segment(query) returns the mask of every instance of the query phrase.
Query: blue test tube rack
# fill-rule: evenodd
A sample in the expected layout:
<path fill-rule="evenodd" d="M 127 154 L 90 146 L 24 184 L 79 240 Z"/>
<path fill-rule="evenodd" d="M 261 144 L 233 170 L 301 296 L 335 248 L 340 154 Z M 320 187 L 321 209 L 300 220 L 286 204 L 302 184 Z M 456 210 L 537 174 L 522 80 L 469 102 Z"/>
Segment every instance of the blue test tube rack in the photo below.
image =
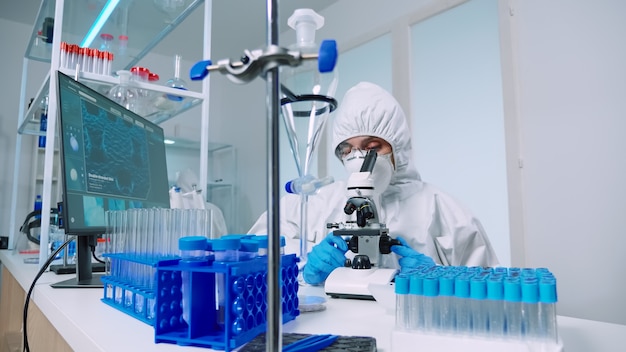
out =
<path fill-rule="evenodd" d="M 158 256 L 141 256 L 123 253 L 118 253 L 114 254 L 103 254 L 110 260 L 111 266 L 107 275 L 103 276 L 101 279 L 104 288 L 102 302 L 147 324 L 153 326 L 156 312 L 156 289 L 155 280 L 147 280 L 144 278 L 139 281 L 137 276 L 127 276 L 122 274 L 116 267 L 123 267 L 125 271 L 142 271 L 151 276 L 156 274 L 156 268 L 160 265 L 176 265 L 180 260 L 176 257 L 172 257 L 168 259 Z"/>
<path fill-rule="evenodd" d="M 267 325 L 266 315 L 267 311 L 267 257 L 261 256 L 253 259 L 235 262 L 221 262 L 215 261 L 203 266 L 191 266 L 180 263 L 157 266 L 157 272 L 155 332 L 155 342 L 204 347 L 228 352 L 250 341 L 259 334 L 266 331 Z M 293 320 L 299 315 L 297 294 L 298 290 L 298 259 L 295 254 L 281 256 L 280 285 L 282 289 L 282 319 L 283 323 Z M 191 288 L 189 321 L 183 320 L 181 286 L 183 273 L 187 271 Z M 225 314 L 221 317 L 217 305 L 216 275 L 224 275 Z"/>

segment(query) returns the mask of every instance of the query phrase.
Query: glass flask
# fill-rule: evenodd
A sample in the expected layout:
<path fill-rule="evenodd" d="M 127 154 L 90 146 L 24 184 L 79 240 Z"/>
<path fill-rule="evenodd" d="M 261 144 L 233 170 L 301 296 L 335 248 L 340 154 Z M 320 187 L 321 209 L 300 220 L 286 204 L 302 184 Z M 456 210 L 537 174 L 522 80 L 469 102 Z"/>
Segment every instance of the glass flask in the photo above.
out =
<path fill-rule="evenodd" d="M 120 70 L 116 72 L 120 80 L 119 84 L 111 88 L 108 93 L 108 97 L 127 109 L 137 113 L 139 113 L 138 109 L 138 103 L 139 95 L 137 89 L 132 85 L 131 80 L 132 73 L 127 70 Z"/>
<path fill-rule="evenodd" d="M 178 89 L 186 90 L 186 82 L 180 78 L 180 71 L 181 55 L 175 55 L 174 66 L 174 77 L 170 78 L 165 84 L 165 86 Z M 165 95 L 169 100 L 177 102 L 181 102 L 184 98 L 183 97 L 169 94 Z"/>
<path fill-rule="evenodd" d="M 158 97 L 155 101 L 155 105 L 159 110 L 169 112 L 175 111 L 177 109 L 184 103 L 184 97 L 166 93 Z M 180 78 L 180 73 L 181 55 L 175 55 L 174 64 L 174 76 L 167 81 L 164 85 L 176 89 L 187 90 L 186 86 L 186 82 Z"/>

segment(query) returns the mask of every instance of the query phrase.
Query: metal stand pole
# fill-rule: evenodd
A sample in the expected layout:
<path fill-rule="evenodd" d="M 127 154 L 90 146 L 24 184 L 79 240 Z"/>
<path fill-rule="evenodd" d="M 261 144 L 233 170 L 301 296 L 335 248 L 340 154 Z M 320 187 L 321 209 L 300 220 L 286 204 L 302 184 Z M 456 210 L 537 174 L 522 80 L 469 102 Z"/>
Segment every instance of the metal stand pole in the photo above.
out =
<path fill-rule="evenodd" d="M 279 110 L 280 106 L 279 85 L 279 65 L 267 70 L 266 75 L 268 131 L 268 166 L 267 170 L 268 188 L 267 208 L 268 224 L 268 273 L 267 277 L 268 293 L 266 352 L 273 352 L 282 350 L 282 321 L 281 288 L 279 284 L 280 262 L 280 243 L 279 170 Z M 278 0 L 267 0 L 267 47 L 278 46 Z"/>

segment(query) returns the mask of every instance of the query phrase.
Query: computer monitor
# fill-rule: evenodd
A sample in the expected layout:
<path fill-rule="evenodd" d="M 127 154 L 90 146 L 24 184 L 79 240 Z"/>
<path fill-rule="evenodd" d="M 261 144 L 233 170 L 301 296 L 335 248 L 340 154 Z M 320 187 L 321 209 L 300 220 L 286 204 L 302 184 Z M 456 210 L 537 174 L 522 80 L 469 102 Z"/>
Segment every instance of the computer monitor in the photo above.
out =
<path fill-rule="evenodd" d="M 55 287 L 103 287 L 99 277 L 92 274 L 92 254 L 90 245 L 95 245 L 97 236 L 105 233 L 106 227 L 105 215 L 107 210 L 123 210 L 133 208 L 169 208 L 169 193 L 163 128 L 128 110 L 94 90 L 58 71 L 58 121 L 60 140 L 60 155 L 62 174 L 63 203 L 61 216 L 66 234 L 77 236 L 76 255 L 76 278 L 51 285 Z"/>

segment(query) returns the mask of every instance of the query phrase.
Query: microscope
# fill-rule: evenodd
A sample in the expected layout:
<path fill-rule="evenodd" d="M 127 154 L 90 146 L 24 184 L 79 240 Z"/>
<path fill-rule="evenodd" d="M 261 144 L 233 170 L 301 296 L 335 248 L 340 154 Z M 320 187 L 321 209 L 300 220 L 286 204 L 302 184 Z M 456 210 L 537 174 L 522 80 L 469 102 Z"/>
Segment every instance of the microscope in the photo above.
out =
<path fill-rule="evenodd" d="M 348 199 L 344 208 L 344 213 L 357 218 L 343 223 L 328 223 L 326 228 L 333 229 L 333 235 L 340 236 L 346 240 L 349 250 L 355 254 L 354 259 L 346 261 L 346 266 L 334 269 L 325 281 L 325 291 L 328 296 L 339 298 L 374 299 L 368 287 L 371 284 L 386 284 L 391 283 L 398 269 L 380 268 L 384 255 L 391 254 L 391 246 L 401 243 L 389 236 L 389 231 L 385 224 L 379 222 L 376 206 L 373 200 L 374 194 L 374 185 L 371 176 L 376 160 L 377 154 L 375 150 L 369 150 L 359 171 L 350 175 L 347 183 Z"/>

